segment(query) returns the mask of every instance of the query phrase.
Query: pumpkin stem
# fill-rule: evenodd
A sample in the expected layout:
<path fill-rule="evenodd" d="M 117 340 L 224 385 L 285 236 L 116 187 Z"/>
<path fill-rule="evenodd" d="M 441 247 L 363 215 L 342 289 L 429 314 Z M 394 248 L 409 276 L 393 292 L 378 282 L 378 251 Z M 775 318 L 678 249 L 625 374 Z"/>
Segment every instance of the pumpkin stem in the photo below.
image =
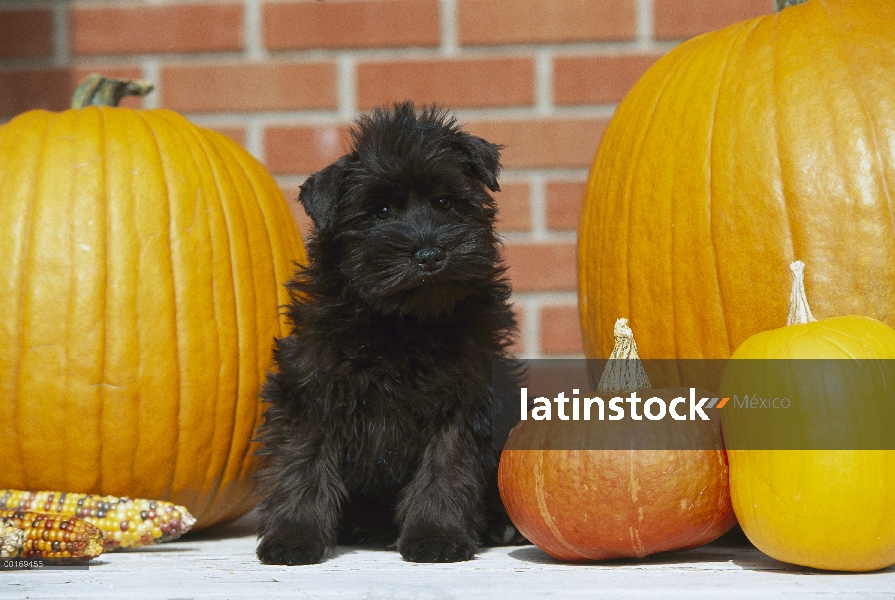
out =
<path fill-rule="evenodd" d="M 807 0 L 775 0 L 775 8 L 776 12 L 780 12 L 785 8 L 799 4 L 800 4 Z"/>
<path fill-rule="evenodd" d="M 640 360 L 631 328 L 627 324 L 627 319 L 621 317 L 615 322 L 614 333 L 615 345 L 597 386 L 597 392 L 620 392 L 650 389 L 651 385 Z"/>
<path fill-rule="evenodd" d="M 71 108 L 80 109 L 90 105 L 103 106 L 117 106 L 122 98 L 129 95 L 144 96 L 150 92 L 154 86 L 151 82 L 143 80 L 122 80 L 107 78 L 98 74 L 90 74 L 76 89 L 71 100 Z"/>
<path fill-rule="evenodd" d="M 804 274 L 805 264 L 801 261 L 796 261 L 789 265 L 794 277 L 789 304 L 789 309 L 787 319 L 787 325 L 802 324 L 813 322 L 817 320 L 813 315 L 807 300 L 804 284 Z"/>

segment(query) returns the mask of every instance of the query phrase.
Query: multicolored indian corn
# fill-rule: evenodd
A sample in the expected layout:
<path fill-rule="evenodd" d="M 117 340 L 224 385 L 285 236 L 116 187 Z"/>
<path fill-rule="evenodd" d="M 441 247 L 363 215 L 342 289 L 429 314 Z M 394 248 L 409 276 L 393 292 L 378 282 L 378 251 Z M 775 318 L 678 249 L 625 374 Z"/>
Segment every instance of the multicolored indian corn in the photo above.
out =
<path fill-rule="evenodd" d="M 77 517 L 97 527 L 102 533 L 104 547 L 107 551 L 122 548 L 132 548 L 177 539 L 194 525 L 195 519 L 185 507 L 162 501 L 135 498 L 60 492 L 33 492 L 17 490 L 0 489 L 0 509 L 32 510 L 43 513 Z"/>
<path fill-rule="evenodd" d="M 90 559 L 99 556 L 103 551 L 103 534 L 97 527 L 79 518 L 17 510 L 0 510 L 0 517 L 5 532 L 10 526 L 24 532 L 24 536 L 11 531 L 3 536 L 5 551 L 8 537 L 9 553 L 11 557 L 58 559 Z"/>

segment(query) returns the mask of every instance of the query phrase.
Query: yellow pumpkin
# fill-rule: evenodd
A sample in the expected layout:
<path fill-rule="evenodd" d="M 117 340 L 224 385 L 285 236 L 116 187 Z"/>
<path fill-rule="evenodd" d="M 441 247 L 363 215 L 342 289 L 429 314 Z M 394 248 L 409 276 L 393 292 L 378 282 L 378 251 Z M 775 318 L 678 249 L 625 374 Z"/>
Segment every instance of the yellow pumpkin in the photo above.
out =
<path fill-rule="evenodd" d="M 202 527 L 240 516 L 256 503 L 251 477 L 256 465 L 251 441 L 262 413 L 259 390 L 271 361 L 272 340 L 289 332 L 278 307 L 289 300 L 282 284 L 293 272 L 293 261 L 305 260 L 301 238 L 280 190 L 261 164 L 226 136 L 193 125 L 175 112 L 90 105 L 58 113 L 36 110 L 19 115 L 0 129 L 0 345 L 0 488 L 53 489 L 96 494 L 156 498 L 187 506 Z"/>
<path fill-rule="evenodd" d="M 895 563 L 895 449 L 733 449 L 737 439 L 751 440 L 767 434 L 763 431 L 749 431 L 761 425 L 761 420 L 726 409 L 722 413 L 722 426 L 728 445 L 731 496 L 734 512 L 748 538 L 763 552 L 779 560 L 822 569 L 860 571 L 877 570 Z M 801 447 L 815 447 L 810 438 L 829 429 L 831 420 L 848 420 L 843 423 L 833 423 L 855 437 L 865 435 L 853 403 L 863 401 L 871 408 L 863 414 L 882 418 L 884 429 L 892 426 L 891 376 L 854 378 L 856 359 L 869 366 L 880 363 L 870 371 L 886 373 L 889 364 L 882 361 L 895 358 L 895 330 L 877 320 L 861 316 L 831 317 L 815 321 L 805 299 L 799 263 L 795 263 L 790 325 L 750 336 L 733 354 L 732 360 L 761 359 L 772 364 L 762 373 L 764 382 L 783 374 L 812 372 L 807 367 L 789 367 L 795 359 L 843 359 L 841 368 L 836 360 L 824 360 L 821 383 L 801 381 L 788 389 L 804 388 L 812 393 L 808 408 L 778 427 Z M 733 385 L 728 372 L 722 382 L 721 395 L 733 397 L 743 385 Z M 865 390 L 878 391 L 877 396 L 863 396 Z M 767 418 L 787 418 L 782 411 Z M 740 373 L 751 367 L 745 366 L 737 369 Z"/>
<path fill-rule="evenodd" d="M 609 326 L 620 313 L 639 323 L 646 358 L 727 358 L 749 335 L 782 326 L 787 286 L 777 275 L 797 256 L 814 266 L 809 287 L 816 310 L 822 314 L 867 315 L 895 327 L 895 230 L 892 226 L 892 192 L 895 188 L 895 108 L 891 88 L 895 77 L 895 3 L 890 0 L 810 0 L 774 15 L 759 17 L 687 41 L 659 60 L 630 91 L 615 113 L 602 140 L 589 177 L 579 234 L 579 302 L 587 356 L 605 359 L 614 345 Z"/>

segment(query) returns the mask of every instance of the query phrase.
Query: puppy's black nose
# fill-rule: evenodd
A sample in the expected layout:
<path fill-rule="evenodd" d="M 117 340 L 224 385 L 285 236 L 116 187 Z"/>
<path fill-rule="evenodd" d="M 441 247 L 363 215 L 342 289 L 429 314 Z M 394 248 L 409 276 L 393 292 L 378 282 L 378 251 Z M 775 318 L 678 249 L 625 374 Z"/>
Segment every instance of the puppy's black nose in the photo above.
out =
<path fill-rule="evenodd" d="M 431 272 L 440 268 L 445 255 L 444 251 L 441 247 L 435 246 L 430 246 L 419 250 L 415 254 L 415 259 L 419 267 L 424 271 Z"/>

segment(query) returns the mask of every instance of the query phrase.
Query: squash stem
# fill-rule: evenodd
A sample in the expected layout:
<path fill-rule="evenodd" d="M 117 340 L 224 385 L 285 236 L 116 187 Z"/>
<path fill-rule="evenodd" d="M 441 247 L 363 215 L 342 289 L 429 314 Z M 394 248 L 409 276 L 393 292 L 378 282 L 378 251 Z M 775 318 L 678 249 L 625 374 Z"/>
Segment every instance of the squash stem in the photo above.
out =
<path fill-rule="evenodd" d="M 145 96 L 155 87 L 151 82 L 143 80 L 122 80 L 107 78 L 98 74 L 90 74 L 76 89 L 71 100 L 71 108 L 80 109 L 90 105 L 103 106 L 117 106 L 123 97 L 130 95 L 137 96 Z"/>
<path fill-rule="evenodd" d="M 787 325 L 812 323 L 817 320 L 812 313 L 807 298 L 804 285 L 804 274 L 805 264 L 801 261 L 796 261 L 789 265 L 794 277 L 792 286 L 787 319 Z"/>
<path fill-rule="evenodd" d="M 640 360 L 631 328 L 627 324 L 627 319 L 621 318 L 615 322 L 614 333 L 615 345 L 597 386 L 597 391 L 614 393 L 650 389 L 651 385 Z"/>

